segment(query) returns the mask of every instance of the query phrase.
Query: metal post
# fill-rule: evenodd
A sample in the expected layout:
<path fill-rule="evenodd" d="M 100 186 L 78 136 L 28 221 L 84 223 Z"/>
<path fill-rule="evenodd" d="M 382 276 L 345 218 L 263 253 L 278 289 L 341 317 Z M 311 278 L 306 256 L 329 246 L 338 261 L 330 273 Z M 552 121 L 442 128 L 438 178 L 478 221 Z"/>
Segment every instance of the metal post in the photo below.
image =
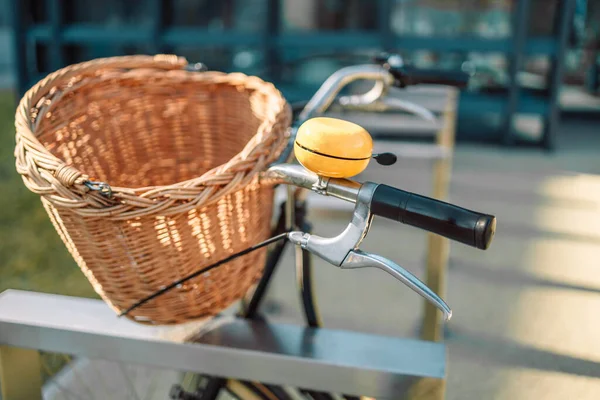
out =
<path fill-rule="evenodd" d="M 446 273 L 449 255 L 449 240 L 438 235 L 428 234 L 428 240 L 427 269 L 426 284 L 439 295 L 444 297 L 446 289 Z M 443 125 L 436 139 L 437 144 L 450 154 L 454 151 L 457 98 L 457 90 L 448 87 L 449 92 L 446 99 L 446 108 L 443 113 Z M 451 157 L 445 157 L 435 161 L 433 173 L 433 197 L 442 200 L 447 199 L 449 189 L 452 163 Z M 442 316 L 438 309 L 429 302 L 425 301 L 425 313 L 422 328 L 422 339 L 432 341 L 443 341 L 443 333 Z"/>
<path fill-rule="evenodd" d="M 315 298 L 313 280 L 313 269 L 311 255 L 307 250 L 296 247 L 296 268 L 298 284 L 306 322 L 307 326 L 312 327 L 321 327 L 321 318 L 316 305 Z"/>
<path fill-rule="evenodd" d="M 281 26 L 282 0 L 267 0 L 267 25 L 265 31 L 265 42 L 264 46 L 265 56 L 265 65 L 269 72 L 269 79 L 273 81 L 278 82 L 281 78 L 281 61 L 277 41 L 280 34 Z"/>
<path fill-rule="evenodd" d="M 446 384 L 446 379 L 422 378 L 417 380 L 409 389 L 405 399 L 410 400 L 418 400 L 423 399 L 438 400 L 442 400 L 445 398 Z"/>
<path fill-rule="evenodd" d="M 295 258 L 297 282 L 305 318 L 306 325 L 314 328 L 322 326 L 321 318 L 316 304 L 312 278 L 312 271 L 313 269 L 311 253 L 297 245 L 295 248 Z M 309 224 L 304 221 L 297 221 L 294 215 L 294 228 L 310 233 L 311 228 Z M 306 202 L 307 190 L 301 189 L 296 191 L 298 202 Z M 304 226 L 298 226 L 296 222 L 302 222 Z M 288 190 L 295 191 L 290 186 Z"/>
<path fill-rule="evenodd" d="M 594 56 L 590 65 L 586 72 L 586 80 L 585 84 L 587 89 L 590 94 L 596 95 L 600 86 L 600 75 L 599 77 L 600 71 L 600 61 L 597 56 Z"/>
<path fill-rule="evenodd" d="M 565 53 L 567 49 L 567 43 L 574 10 L 576 5 L 575 0 L 560 0 L 555 14 L 554 29 L 554 33 L 557 43 L 556 52 L 551 56 L 552 62 L 551 72 L 549 78 L 548 110 L 545 121 L 542 142 L 545 149 L 550 150 L 554 150 L 556 146 L 556 134 L 560 117 L 560 93 L 563 75 Z"/>
<path fill-rule="evenodd" d="M 390 51 L 393 49 L 394 37 L 391 26 L 391 20 L 393 8 L 394 4 L 400 4 L 398 3 L 393 3 L 392 0 L 379 0 L 378 21 L 379 31 L 381 35 L 381 46 L 383 51 Z"/>
<path fill-rule="evenodd" d="M 150 45 L 151 51 L 156 54 L 166 52 L 166 49 L 163 43 L 162 36 L 165 26 L 171 22 L 171 9 L 172 5 L 168 2 L 163 0 L 149 0 L 149 6 L 152 24 L 152 31 L 153 39 Z"/>
<path fill-rule="evenodd" d="M 41 369 L 40 356 L 38 350 L 25 349 L 0 345 L 0 380 L 1 394 L 0 398 L 4 400 L 42 400 L 42 392 Z"/>
<path fill-rule="evenodd" d="M 520 94 L 520 90 L 518 78 L 518 74 L 523 64 L 525 57 L 528 27 L 530 4 L 529 0 L 518 0 L 516 3 L 516 9 L 513 13 L 512 40 L 512 51 L 509 57 L 510 61 L 509 66 L 509 83 L 507 104 L 504 112 L 503 143 L 506 145 L 513 145 L 515 141 L 513 134 L 513 116 L 517 113 Z"/>
<path fill-rule="evenodd" d="M 427 239 L 426 284 L 439 295 L 444 297 L 446 292 L 446 278 L 450 247 L 450 240 L 435 234 L 428 234 Z M 449 87 L 443 114 L 443 125 L 436 138 L 436 143 L 450 154 L 454 152 L 457 103 L 458 99 L 458 90 Z M 423 378 L 416 381 L 410 388 L 407 398 L 411 400 L 415 400 L 424 398 L 440 400 L 445 398 L 446 379 L 435 379 Z M 436 342 L 443 342 L 443 325 L 441 312 L 429 302 L 425 301 L 425 310 L 422 325 L 421 339 Z M 452 156 L 439 159 L 435 161 L 433 171 L 433 197 L 442 200 L 446 200 L 448 196 L 452 166 Z"/>
<path fill-rule="evenodd" d="M 23 1 L 15 0 L 10 3 L 12 7 L 12 19 L 11 23 L 13 30 L 13 44 L 14 76 L 16 77 L 17 95 L 19 98 L 27 91 L 27 70 L 25 66 L 26 62 L 26 46 L 23 23 Z"/>
<path fill-rule="evenodd" d="M 278 265 L 284 250 L 288 241 L 284 240 L 277 243 L 273 249 L 269 252 L 262 275 L 247 305 L 244 306 L 240 314 L 245 318 L 255 318 L 266 293 L 272 277 Z M 281 206 L 281 212 L 278 223 L 272 233 L 272 237 L 292 228 L 290 217 L 289 203 L 295 201 L 295 197 L 288 197 L 287 201 Z"/>
<path fill-rule="evenodd" d="M 55 71 L 65 66 L 64 61 L 64 55 L 62 49 L 61 34 L 63 6 L 63 2 L 60 0 L 46 0 L 46 5 L 47 5 L 50 29 L 50 37 L 47 45 L 48 47 L 48 66 L 51 71 Z"/>

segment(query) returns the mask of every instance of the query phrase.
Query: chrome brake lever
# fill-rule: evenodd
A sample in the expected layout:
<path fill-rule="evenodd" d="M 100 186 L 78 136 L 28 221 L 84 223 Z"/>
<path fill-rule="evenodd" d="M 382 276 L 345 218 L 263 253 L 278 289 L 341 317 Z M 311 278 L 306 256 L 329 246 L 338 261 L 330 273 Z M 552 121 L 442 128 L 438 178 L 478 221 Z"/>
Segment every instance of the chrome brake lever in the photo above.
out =
<path fill-rule="evenodd" d="M 402 110 L 406 111 L 428 121 L 433 121 L 437 120 L 432 112 L 423 106 L 401 99 L 389 96 L 389 92 L 395 90 L 394 83 L 396 78 L 388 69 L 378 64 L 368 64 L 346 67 L 338 70 L 326 80 L 312 97 L 298 116 L 297 123 L 301 123 L 314 116 L 324 114 L 334 102 L 345 108 L 351 108 L 369 111 Z M 368 92 L 361 94 L 337 97 L 340 91 L 349 84 L 358 80 L 374 81 L 374 85 Z M 401 58 L 394 58 L 396 63 L 402 63 Z"/>
<path fill-rule="evenodd" d="M 452 311 L 445 301 L 436 294 L 426 285 L 410 272 L 390 260 L 383 257 L 356 249 L 349 252 L 347 256 L 340 266 L 343 269 L 352 269 L 370 267 L 378 268 L 388 273 L 405 284 L 410 288 L 433 304 L 442 311 L 445 320 L 449 320 L 452 315 Z"/>
<path fill-rule="evenodd" d="M 434 113 L 425 107 L 415 103 L 390 95 L 390 92 L 393 93 L 394 88 L 382 87 L 384 83 L 376 82 L 376 84 L 369 92 L 359 95 L 353 95 L 343 96 L 338 99 L 337 103 L 345 109 L 349 109 L 380 112 L 391 111 L 402 111 L 407 112 L 427 121 L 436 122 L 437 119 Z"/>
<path fill-rule="evenodd" d="M 432 122 L 436 122 L 437 119 L 435 115 L 427 108 L 412 102 L 395 97 L 387 96 L 381 100 L 385 106 L 387 110 L 399 110 L 411 113 L 424 120 Z"/>

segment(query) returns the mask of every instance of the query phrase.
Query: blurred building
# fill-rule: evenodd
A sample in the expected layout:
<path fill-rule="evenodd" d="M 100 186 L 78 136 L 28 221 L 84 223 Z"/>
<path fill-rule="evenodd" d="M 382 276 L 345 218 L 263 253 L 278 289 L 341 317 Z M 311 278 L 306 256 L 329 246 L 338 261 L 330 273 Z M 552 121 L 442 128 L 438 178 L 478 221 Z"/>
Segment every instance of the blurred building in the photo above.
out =
<path fill-rule="evenodd" d="M 13 68 L 13 54 L 11 46 L 12 42 L 12 36 L 10 20 L 9 6 L 10 0 L 0 0 L 0 89 L 15 86 L 15 76 Z"/>
<path fill-rule="evenodd" d="M 516 0 L 394 0 L 391 12 L 391 28 L 394 34 L 405 35 L 455 37 L 461 35 L 475 35 L 488 38 L 508 38 L 511 34 L 511 12 Z M 283 0 L 281 28 L 285 32 L 294 32 L 348 30 L 370 33 L 378 30 L 378 2 L 369 0 Z M 268 0 L 173 0 L 163 11 L 168 25 L 203 27 L 214 33 L 233 30 L 252 34 L 263 32 L 268 24 L 267 15 Z M 63 23 L 93 24 L 116 29 L 126 26 L 148 27 L 155 23 L 152 9 L 142 0 L 106 0 L 99 2 L 90 2 L 83 0 L 63 0 L 62 5 Z M 212 47 L 178 46 L 170 50 L 194 60 L 206 61 L 213 68 L 242 70 L 249 73 L 257 73 L 269 67 L 264 65 L 264 54 L 256 49 L 232 46 L 226 48 Z M 408 55 L 418 65 L 453 65 L 468 58 L 500 70 L 507 68 L 504 54 L 459 54 L 446 52 L 437 54 L 427 51 L 415 51 Z M 14 83 L 14 76 L 10 71 L 13 64 L 11 48 L 10 27 L 11 4 L 16 0 L 0 0 L 0 63 L 0 87 Z M 318 82 L 340 64 L 334 60 L 319 59 L 306 62 L 284 70 L 284 77 L 292 82 Z M 551 36 L 557 1 L 532 0 L 529 36 Z M 72 47 L 67 50 L 69 62 L 114 54 L 145 53 L 151 52 L 151 46 L 85 46 L 85 48 Z M 42 0 L 26 0 L 21 4 L 30 15 L 31 22 L 43 22 L 49 2 Z M 580 76 L 586 75 L 580 69 L 584 56 L 573 53 L 568 58 L 568 71 L 574 71 Z M 547 62 L 540 57 L 527 60 L 527 69 L 540 73 L 547 67 Z M 587 15 L 596 18 L 597 1 L 577 0 L 588 9 Z M 296 48 L 293 54 L 282 54 L 283 61 L 296 58 L 303 58 L 315 52 L 306 49 L 301 55 Z M 44 64 L 44 49 L 27 49 L 39 53 L 40 63 Z M 39 74 L 48 72 L 39 67 Z"/>
<path fill-rule="evenodd" d="M 173 0 L 104 0 L 100 2 L 81 0 L 0 0 L 0 61 L 0 86 L 18 85 L 19 92 L 49 73 L 65 65 L 100 57 L 131 54 L 173 53 L 186 57 L 190 62 L 203 62 L 213 69 L 257 75 L 276 83 L 290 101 L 305 100 L 333 72 L 343 66 L 357 63 L 356 53 L 371 54 L 384 48 L 399 52 L 419 67 L 459 68 L 467 61 L 477 67 L 478 74 L 472 83 L 478 92 L 471 96 L 461 96 L 460 112 L 470 112 L 470 118 L 491 117 L 496 127 L 495 139 L 511 129 L 513 117 L 520 113 L 529 113 L 542 122 L 534 137 L 552 137 L 557 124 L 559 82 L 580 85 L 592 75 L 589 68 L 597 63 L 597 50 L 590 50 L 589 43 L 597 43 L 597 24 L 600 0 L 528 0 L 529 8 L 523 6 L 527 0 Z M 16 6 L 20 7 L 21 26 L 15 40 L 11 39 L 9 20 Z M 567 2 L 578 5 L 574 20 L 560 9 Z M 484 126 L 476 135 L 493 131 Z M 12 43 L 19 43 L 13 50 L 9 51 Z M 567 46 L 561 40 L 568 35 Z"/>

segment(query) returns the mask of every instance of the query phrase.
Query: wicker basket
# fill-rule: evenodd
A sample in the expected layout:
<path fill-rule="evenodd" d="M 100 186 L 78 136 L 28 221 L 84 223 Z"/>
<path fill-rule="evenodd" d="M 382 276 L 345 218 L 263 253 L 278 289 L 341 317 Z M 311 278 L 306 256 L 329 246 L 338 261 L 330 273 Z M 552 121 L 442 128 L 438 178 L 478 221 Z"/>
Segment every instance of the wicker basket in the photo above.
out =
<path fill-rule="evenodd" d="M 118 313 L 159 289 L 199 269 L 267 238 L 270 230 L 274 187 L 259 180 L 259 172 L 278 157 L 285 145 L 291 112 L 287 102 L 272 84 L 241 74 L 188 71 L 186 60 L 175 56 L 162 55 L 106 58 L 69 66 L 50 75 L 27 92 L 20 103 L 16 117 L 16 166 L 28 188 L 40 196 L 51 220 L 70 252 L 97 292 Z M 144 324 L 174 324 L 215 315 L 243 296 L 261 274 L 265 257 L 265 250 L 248 254 L 194 279 L 132 311 L 129 318 Z"/>

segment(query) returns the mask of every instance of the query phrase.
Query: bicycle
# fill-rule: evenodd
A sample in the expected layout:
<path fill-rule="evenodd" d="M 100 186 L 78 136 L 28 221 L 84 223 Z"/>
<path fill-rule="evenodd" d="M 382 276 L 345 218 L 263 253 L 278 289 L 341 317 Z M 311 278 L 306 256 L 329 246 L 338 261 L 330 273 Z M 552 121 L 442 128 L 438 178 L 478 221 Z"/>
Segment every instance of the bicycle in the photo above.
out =
<path fill-rule="evenodd" d="M 400 88 L 421 83 L 433 83 L 463 87 L 468 83 L 469 75 L 463 72 L 424 71 L 407 67 L 399 55 L 384 54 L 375 58 L 371 63 L 343 68 L 332 75 L 321 87 L 307 104 L 295 109 L 297 115 L 289 133 L 287 145 L 279 160 L 264 172 L 262 178 L 287 186 L 287 200 L 281 207 L 279 219 L 271 234 L 272 238 L 240 253 L 233 254 L 230 259 L 274 243 L 268 255 L 262 276 L 249 297 L 242 299 L 239 318 L 261 320 L 259 310 L 272 277 L 288 242 L 296 246 L 296 266 L 298 273 L 302 307 L 308 328 L 319 328 L 321 324 L 314 297 L 312 281 L 311 255 L 315 255 L 342 269 L 369 268 L 381 269 L 407 285 L 438 308 L 445 319 L 451 318 L 451 309 L 442 299 L 408 271 L 388 259 L 359 250 L 360 244 L 367 234 L 375 215 L 413 226 L 480 249 L 488 249 L 495 232 L 495 217 L 468 210 L 443 202 L 391 187 L 370 182 L 359 183 L 349 179 L 366 166 L 372 157 L 382 164 L 393 164 L 395 156 L 387 153 L 372 155 L 368 145 L 362 149 L 368 152 L 358 159 L 349 160 L 342 154 L 329 154 L 298 140 L 300 130 L 311 126 L 323 112 L 335 103 L 348 108 L 373 111 L 404 110 L 429 120 L 436 118 L 429 110 L 418 105 L 385 96 L 393 87 Z M 290 393 L 288 388 L 219 377 L 197 376 L 191 388 L 175 385 L 171 393 L 172 399 L 204 400 L 217 398 L 223 392 L 232 393 L 240 398 L 271 398 L 285 399 L 300 398 L 326 399 L 338 396 L 305 388 Z M 333 238 L 325 238 L 312 234 L 310 224 L 306 218 L 306 195 L 308 191 L 354 204 L 352 218 L 345 231 Z M 310 160 L 304 160 L 305 166 L 291 163 L 294 157 L 294 149 L 316 157 L 361 164 L 350 172 L 328 168 L 328 162 L 322 163 L 326 169 L 318 174 L 310 170 Z M 369 80 L 375 83 L 367 93 L 357 95 L 337 96 L 348 84 L 360 80 Z M 143 303 L 162 294 L 185 281 L 188 276 L 141 300 L 122 313 L 126 314 Z M 105 196 L 110 188 L 97 183 L 91 184 L 89 188 Z M 226 262 L 222 260 L 192 275 L 201 274 Z M 201 71 L 204 67 L 196 65 L 193 70 Z M 347 399 L 357 398 L 353 395 L 345 395 Z M 360 131 L 360 127 L 353 125 L 353 129 Z"/>
<path fill-rule="evenodd" d="M 296 139 L 299 128 L 316 115 L 322 114 L 336 101 L 343 106 L 357 110 L 382 111 L 388 109 L 404 110 L 431 122 L 436 118 L 429 110 L 416 104 L 385 96 L 391 85 L 400 88 L 423 83 L 432 83 L 463 87 L 467 84 L 470 75 L 461 71 L 420 70 L 407 68 L 399 55 L 384 53 L 374 58 L 374 63 L 343 68 L 332 74 L 308 102 L 295 105 L 296 118 L 287 148 L 280 160 L 266 171 L 266 177 L 281 180 L 284 184 L 297 187 L 295 191 L 288 190 L 288 198 L 281 208 L 279 221 L 272 233 L 273 238 L 287 233 L 288 240 L 280 242 L 271 250 L 263 275 L 250 299 L 244 302 L 238 316 L 242 318 L 259 318 L 258 311 L 272 277 L 288 242 L 297 246 L 296 265 L 302 308 L 307 326 L 315 329 L 322 325 L 314 300 L 311 255 L 315 255 L 340 269 L 378 268 L 391 275 L 436 306 L 448 321 L 452 315 L 450 307 L 413 274 L 388 259 L 362 251 L 358 247 L 369 231 L 374 214 L 438 234 L 485 251 L 490 245 L 496 229 L 496 217 L 467 210 L 460 207 L 384 185 L 367 182 L 361 184 L 348 179 L 320 175 L 300 164 L 291 164 L 293 150 L 299 148 L 320 156 L 328 156 L 302 147 Z M 220 378 L 208 378 L 198 383 L 194 391 L 186 391 L 178 384 L 171 391 L 171 399 L 190 400 L 215 400 L 222 389 L 241 398 L 245 398 L 270 399 L 291 399 L 289 392 L 280 387 Z M 309 191 L 355 204 L 351 220 L 346 229 L 336 237 L 326 238 L 311 234 L 312 228 L 306 217 L 307 207 L 304 191 Z M 365 94 L 336 97 L 343 88 L 356 80 L 374 79 L 375 85 Z M 311 399 L 332 399 L 334 395 L 305 389 L 299 392 Z M 373 156 L 381 165 L 391 165 L 397 160 L 390 152 Z M 344 399 L 358 399 L 358 397 L 345 395 Z M 339 172 L 333 169 L 331 175 Z M 342 157 L 330 156 L 338 160 Z"/>

